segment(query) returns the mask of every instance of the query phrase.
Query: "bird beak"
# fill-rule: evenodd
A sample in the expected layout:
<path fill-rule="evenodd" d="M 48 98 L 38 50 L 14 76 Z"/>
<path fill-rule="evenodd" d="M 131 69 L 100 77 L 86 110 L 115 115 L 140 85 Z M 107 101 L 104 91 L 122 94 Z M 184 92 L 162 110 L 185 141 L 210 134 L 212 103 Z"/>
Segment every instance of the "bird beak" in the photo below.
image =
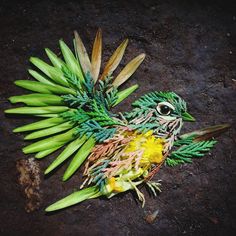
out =
<path fill-rule="evenodd" d="M 185 122 L 186 121 L 194 122 L 196 119 L 191 115 L 187 112 L 183 112 L 185 113 L 182 113 L 182 118 Z"/>

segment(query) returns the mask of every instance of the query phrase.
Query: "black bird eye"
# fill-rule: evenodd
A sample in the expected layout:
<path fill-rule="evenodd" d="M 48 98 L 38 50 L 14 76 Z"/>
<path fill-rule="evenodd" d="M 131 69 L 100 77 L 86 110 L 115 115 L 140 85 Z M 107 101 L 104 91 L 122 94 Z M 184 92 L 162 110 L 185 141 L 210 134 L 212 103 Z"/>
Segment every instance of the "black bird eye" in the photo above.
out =
<path fill-rule="evenodd" d="M 164 115 L 169 115 L 171 111 L 171 110 L 167 105 L 164 105 L 160 106 L 160 113 Z"/>
<path fill-rule="evenodd" d="M 171 114 L 171 113 L 174 109 L 174 108 L 170 103 L 166 102 L 162 102 L 160 103 L 159 103 L 157 107 L 157 112 L 158 110 L 159 114 L 166 116 Z"/>

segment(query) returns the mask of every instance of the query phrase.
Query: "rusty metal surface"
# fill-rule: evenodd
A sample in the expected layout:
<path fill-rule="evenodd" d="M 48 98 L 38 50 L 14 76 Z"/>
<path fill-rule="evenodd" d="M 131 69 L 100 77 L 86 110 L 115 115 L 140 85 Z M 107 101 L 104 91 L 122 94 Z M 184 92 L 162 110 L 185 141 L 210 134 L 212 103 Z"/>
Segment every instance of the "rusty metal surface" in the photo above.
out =
<path fill-rule="evenodd" d="M 98 26 L 103 29 L 104 48 L 103 59 L 104 62 L 123 38 L 128 37 L 130 41 L 124 61 L 126 62 L 138 53 L 145 52 L 148 57 L 133 78 L 126 86 L 138 82 L 141 88 L 117 109 L 122 111 L 130 109 L 131 102 L 139 96 L 149 91 L 158 90 L 173 90 L 187 100 L 190 111 L 197 119 L 196 124 L 186 124 L 185 131 L 221 123 L 233 123 L 232 128 L 219 138 L 219 142 L 212 152 L 203 159 L 195 160 L 193 164 L 172 168 L 164 167 L 155 179 L 162 179 L 162 192 L 155 200 L 144 190 L 147 202 L 143 210 L 132 193 L 122 194 L 110 200 L 102 199 L 89 200 L 74 207 L 55 213 L 47 215 L 43 211 L 47 205 L 68 194 L 81 183 L 81 170 L 67 183 L 60 182 L 65 166 L 56 171 L 53 175 L 46 178 L 42 175 L 43 171 L 52 160 L 53 156 L 39 162 L 41 177 L 39 188 L 40 200 L 37 207 L 29 213 L 25 210 L 27 199 L 24 186 L 19 183 L 20 174 L 16 167 L 21 161 L 32 156 L 25 156 L 20 149 L 26 144 L 20 134 L 14 134 L 10 131 L 15 127 L 31 121 L 27 118 L 7 117 L 1 112 L 0 149 L 0 211 L 0 235 L 21 235 L 25 234 L 40 235 L 139 235 L 233 235 L 235 230 L 236 192 L 235 164 L 236 142 L 235 122 L 236 108 L 236 72 L 235 67 L 236 43 L 236 17 L 233 4 L 226 1 L 139 1 L 33 1 L 10 1 L 2 0 L 0 4 L 0 40 L 1 50 L 0 66 L 1 76 L 0 91 L 1 109 L 10 108 L 7 98 L 12 95 L 21 94 L 23 90 L 14 86 L 13 80 L 29 78 L 26 69 L 30 67 L 28 60 L 29 56 L 38 56 L 46 59 L 43 48 L 48 47 L 58 52 L 58 39 L 62 38 L 71 45 L 73 29 L 77 29 L 89 50 Z M 153 214 L 158 210 L 158 215 Z"/>

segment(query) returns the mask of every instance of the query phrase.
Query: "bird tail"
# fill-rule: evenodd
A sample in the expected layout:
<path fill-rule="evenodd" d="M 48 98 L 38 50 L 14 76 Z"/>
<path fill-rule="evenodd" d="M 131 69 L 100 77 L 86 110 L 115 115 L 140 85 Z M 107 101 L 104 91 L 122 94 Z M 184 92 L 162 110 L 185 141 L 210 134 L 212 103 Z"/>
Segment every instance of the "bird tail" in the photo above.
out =
<path fill-rule="evenodd" d="M 94 187 L 89 187 L 85 189 L 75 192 L 64 198 L 54 203 L 46 208 L 45 211 L 48 212 L 59 210 L 65 208 L 79 203 L 85 200 L 89 199 L 96 198 L 102 195 L 102 194 L 97 186 L 92 186 Z"/>
<path fill-rule="evenodd" d="M 40 71 L 30 69 L 29 73 L 37 81 L 25 80 L 21 80 L 15 81 L 15 85 L 34 92 L 30 94 L 9 97 L 11 103 L 24 103 L 26 106 L 5 110 L 5 113 L 10 114 L 31 115 L 42 118 L 42 120 L 16 128 L 13 132 L 30 132 L 24 139 L 31 140 L 35 142 L 22 149 L 25 154 L 35 153 L 36 158 L 43 158 L 56 151 L 65 147 L 61 153 L 51 164 L 44 173 L 47 174 L 54 170 L 68 159 L 74 156 L 63 177 L 63 182 L 71 177 L 89 155 L 96 143 L 91 135 L 85 135 L 77 130 L 87 121 L 93 120 L 96 115 L 97 120 L 101 121 L 101 116 L 100 107 L 94 106 L 102 103 L 106 106 L 108 110 L 117 105 L 135 91 L 139 86 L 136 84 L 122 91 L 118 90 L 119 86 L 129 79 L 143 61 L 145 57 L 144 53 L 140 54 L 128 63 L 115 78 L 111 76 L 121 62 L 129 40 L 124 40 L 112 55 L 106 64 L 103 72 L 101 71 L 102 49 L 102 33 L 99 28 L 93 46 L 92 54 L 90 59 L 83 43 L 76 31 L 73 39 L 75 52 L 74 54 L 62 39 L 59 42 L 63 59 L 59 57 L 48 48 L 44 49 L 51 63 L 49 65 L 40 59 L 32 56 L 29 61 Z M 90 116 L 80 108 L 88 104 L 99 111 L 97 113 L 91 112 Z M 98 100 L 95 105 L 91 101 L 91 96 L 93 100 Z M 97 82 L 99 86 L 94 86 Z"/>

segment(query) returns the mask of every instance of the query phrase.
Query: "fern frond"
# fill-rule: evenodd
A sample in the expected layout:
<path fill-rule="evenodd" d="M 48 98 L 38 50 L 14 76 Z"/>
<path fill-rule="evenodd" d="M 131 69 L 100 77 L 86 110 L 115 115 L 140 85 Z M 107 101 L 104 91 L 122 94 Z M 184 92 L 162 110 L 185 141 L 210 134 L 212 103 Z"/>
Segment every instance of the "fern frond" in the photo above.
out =
<path fill-rule="evenodd" d="M 185 145 L 181 147 L 177 150 L 172 152 L 170 156 L 166 159 L 166 164 L 172 166 L 178 165 L 179 164 L 188 163 L 192 161 L 192 158 L 196 158 L 204 156 L 204 154 L 214 147 L 213 146 L 218 142 L 214 140 L 209 140 L 207 141 L 193 142 L 187 145 Z"/>
<path fill-rule="evenodd" d="M 188 145 L 192 143 L 193 143 L 194 137 L 196 136 L 192 135 L 188 137 L 183 139 L 179 139 L 174 142 L 174 146 L 178 147 L 184 145 Z"/>
<path fill-rule="evenodd" d="M 93 120 L 89 120 L 89 121 L 84 122 L 81 126 L 77 128 L 77 131 L 80 136 L 85 136 L 83 135 L 90 136 L 94 134 L 94 136 L 97 142 L 102 142 L 107 139 L 111 138 L 115 133 L 117 129 L 115 128 L 106 128 L 101 126 L 97 121 Z"/>

